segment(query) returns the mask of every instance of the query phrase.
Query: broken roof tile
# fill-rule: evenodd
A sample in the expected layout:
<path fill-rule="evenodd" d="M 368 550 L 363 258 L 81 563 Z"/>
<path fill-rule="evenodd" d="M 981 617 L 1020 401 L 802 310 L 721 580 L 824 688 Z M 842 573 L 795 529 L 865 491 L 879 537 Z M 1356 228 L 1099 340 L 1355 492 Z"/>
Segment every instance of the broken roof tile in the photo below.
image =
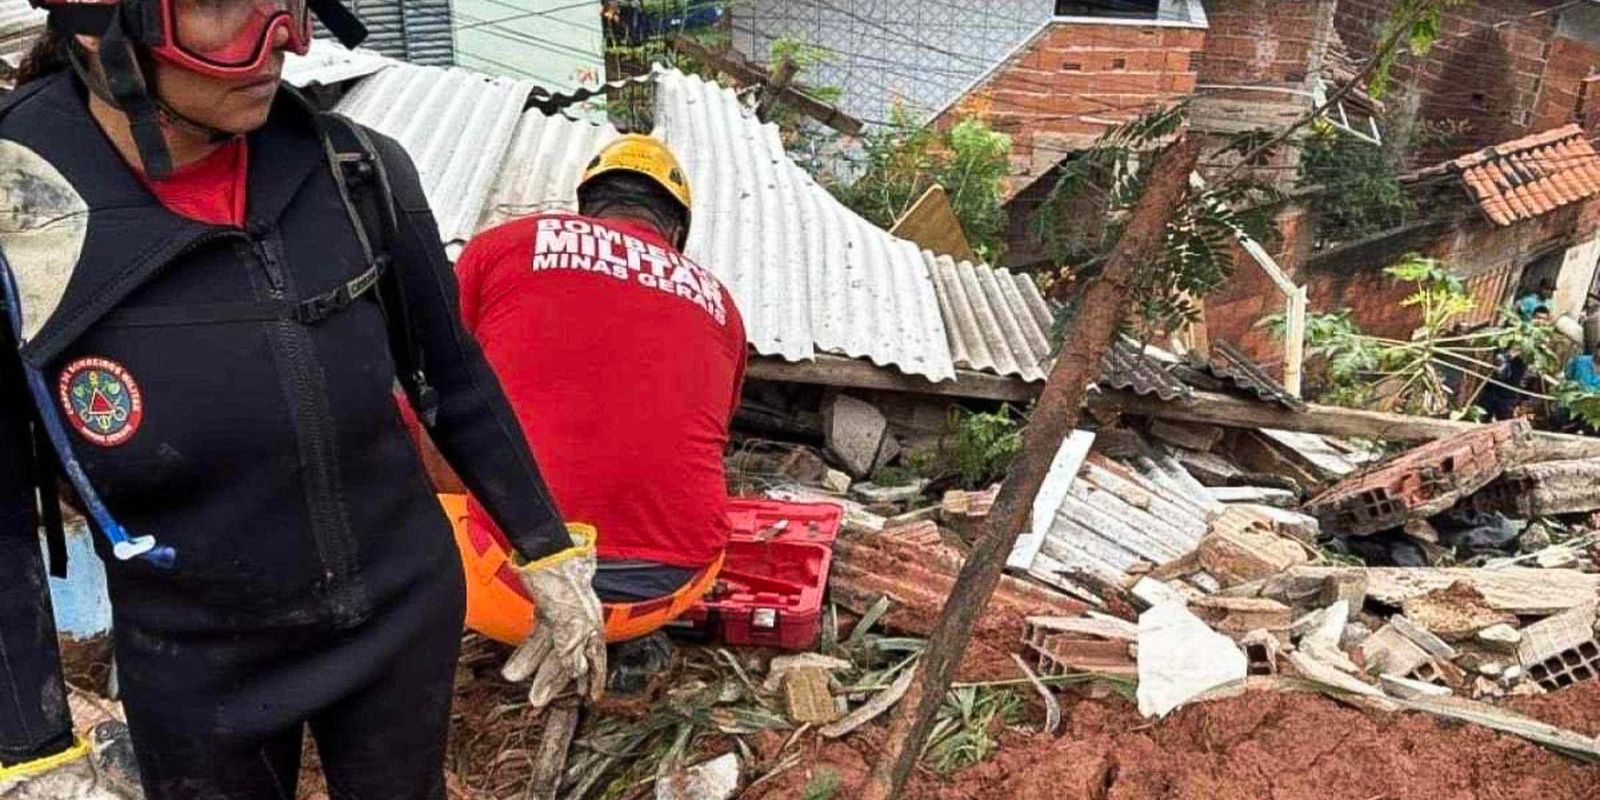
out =
<path fill-rule="evenodd" d="M 1146 355 L 1138 343 L 1126 337 L 1118 337 L 1108 349 L 1102 360 L 1100 384 L 1112 388 L 1131 391 L 1144 396 L 1154 395 L 1163 401 L 1191 397 L 1192 390 L 1169 372 L 1158 362 Z"/>
<path fill-rule="evenodd" d="M 951 355 L 957 367 L 1019 377 L 1028 382 L 1044 382 L 1051 358 L 1050 336 L 1055 316 L 1032 278 L 1025 274 L 922 251 L 933 281 L 940 312 L 945 321 Z"/>
<path fill-rule="evenodd" d="M 1448 170 L 1457 174 L 1487 216 L 1501 226 L 1537 217 L 1561 207 L 1600 194 L 1600 157 L 1580 126 L 1570 124 L 1564 126 L 1489 147 L 1454 160 L 1445 165 Z"/>
<path fill-rule="evenodd" d="M 1192 354 L 1187 367 L 1224 384 L 1249 393 L 1262 401 L 1275 403 L 1292 410 L 1303 410 L 1306 405 L 1304 401 L 1290 392 L 1280 383 L 1272 378 L 1257 364 L 1228 342 L 1219 340 L 1212 344 L 1210 358 L 1204 360 Z"/>

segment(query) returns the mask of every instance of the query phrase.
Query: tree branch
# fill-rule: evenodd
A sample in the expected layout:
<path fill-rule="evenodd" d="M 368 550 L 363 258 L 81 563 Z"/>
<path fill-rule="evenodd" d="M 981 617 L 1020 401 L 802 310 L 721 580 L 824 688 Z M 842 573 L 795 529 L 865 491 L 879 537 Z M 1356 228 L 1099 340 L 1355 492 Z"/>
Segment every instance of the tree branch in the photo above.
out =
<path fill-rule="evenodd" d="M 1104 271 L 1085 292 L 1081 310 L 1074 319 L 1024 435 L 1022 450 L 1010 469 L 996 501 L 942 611 L 912 685 L 889 723 L 890 752 L 876 767 L 862 795 L 865 800 L 889 800 L 896 796 L 918 761 L 940 707 L 970 641 L 973 624 L 990 599 L 1019 533 L 1028 527 L 1031 506 L 1061 444 L 1076 426 L 1088 384 L 1098 376 L 1098 367 L 1126 311 L 1138 267 L 1156 258 L 1165 240 L 1170 219 L 1186 198 L 1190 175 L 1199 158 L 1197 139 L 1182 138 L 1156 156 L 1148 183 Z"/>

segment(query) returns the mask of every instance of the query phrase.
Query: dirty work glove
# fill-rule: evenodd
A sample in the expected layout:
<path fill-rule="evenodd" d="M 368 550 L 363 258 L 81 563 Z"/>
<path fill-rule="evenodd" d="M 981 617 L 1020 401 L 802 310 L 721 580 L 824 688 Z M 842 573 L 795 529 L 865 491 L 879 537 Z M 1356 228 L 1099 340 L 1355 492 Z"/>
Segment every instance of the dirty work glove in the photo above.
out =
<path fill-rule="evenodd" d="M 574 541 L 571 548 L 518 567 L 516 573 L 535 604 L 536 627 L 506 663 L 501 673 L 508 681 L 519 682 L 532 676 L 528 699 L 535 710 L 541 710 L 576 681 L 580 693 L 595 701 L 603 695 L 606 678 L 606 660 L 602 607 L 592 585 L 596 570 L 594 527 L 570 522 L 566 528 Z"/>
<path fill-rule="evenodd" d="M 139 800 L 143 795 L 136 790 L 117 790 L 99 774 L 94 765 L 90 745 L 87 741 L 79 740 L 72 747 L 61 753 L 32 761 L 0 768 L 0 800 Z"/>

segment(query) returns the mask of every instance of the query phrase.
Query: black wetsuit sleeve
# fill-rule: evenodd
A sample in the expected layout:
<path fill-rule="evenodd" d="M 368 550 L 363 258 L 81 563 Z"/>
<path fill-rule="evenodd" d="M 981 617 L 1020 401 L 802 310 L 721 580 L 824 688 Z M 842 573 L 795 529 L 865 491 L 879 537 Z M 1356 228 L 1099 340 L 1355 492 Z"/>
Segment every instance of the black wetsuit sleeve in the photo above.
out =
<path fill-rule="evenodd" d="M 395 267 L 404 285 L 411 321 L 426 361 L 426 375 L 440 397 L 437 419 L 428 432 L 444 457 L 476 499 L 483 505 L 524 559 L 533 560 L 570 547 L 572 542 L 499 382 L 474 339 L 464 331 L 458 311 L 458 291 L 452 267 L 445 255 L 438 230 L 411 159 L 397 143 L 376 134 L 372 135 L 387 171 L 400 219 L 392 246 Z"/>
<path fill-rule="evenodd" d="M 70 715 L 67 708 L 46 576 L 37 528 L 30 428 L 32 407 L 24 386 L 18 358 L 9 333 L 0 330 L 0 764 L 15 764 L 59 752 L 72 744 Z"/>

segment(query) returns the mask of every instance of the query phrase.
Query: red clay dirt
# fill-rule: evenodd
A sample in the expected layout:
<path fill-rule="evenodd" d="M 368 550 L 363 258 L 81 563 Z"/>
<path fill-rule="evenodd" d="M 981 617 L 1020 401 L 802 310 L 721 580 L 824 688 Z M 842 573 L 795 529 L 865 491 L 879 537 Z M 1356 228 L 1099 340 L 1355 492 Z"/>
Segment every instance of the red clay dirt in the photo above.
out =
<path fill-rule="evenodd" d="M 1158 724 L 1141 719 L 1133 707 L 1122 700 L 1076 702 L 1068 708 L 1062 736 L 1007 734 L 996 757 L 946 780 L 926 773 L 914 777 L 902 800 L 1335 800 L 1592 800 L 1600 795 L 1600 767 L 1583 765 L 1510 736 L 1417 714 L 1378 715 L 1346 707 L 1316 694 L 1260 693 L 1183 708 Z M 802 765 L 743 795 L 744 800 L 786 800 L 803 796 L 805 785 L 818 770 L 834 770 L 842 779 L 835 800 L 854 797 L 860 782 L 883 751 L 876 728 L 846 742 L 811 743 Z M 1524 699 L 1510 705 L 1521 712 L 1592 735 L 1600 731 L 1600 684 L 1589 683 L 1546 697 Z"/>

